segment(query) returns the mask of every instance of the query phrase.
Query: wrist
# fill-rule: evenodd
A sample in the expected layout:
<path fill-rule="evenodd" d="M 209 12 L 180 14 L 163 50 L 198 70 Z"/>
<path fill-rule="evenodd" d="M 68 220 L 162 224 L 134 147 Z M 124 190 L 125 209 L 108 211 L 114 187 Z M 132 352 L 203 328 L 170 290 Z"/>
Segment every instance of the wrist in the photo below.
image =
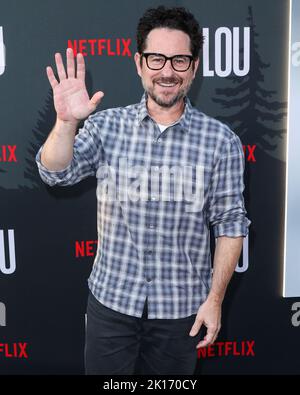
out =
<path fill-rule="evenodd" d="M 69 121 L 62 120 L 57 117 L 56 122 L 55 128 L 54 129 L 57 134 L 62 134 L 60 133 L 67 134 L 75 134 L 78 128 L 79 123 L 80 121 L 79 120 Z"/>
<path fill-rule="evenodd" d="M 221 305 L 223 301 L 224 297 L 224 295 L 220 295 L 222 294 L 216 292 L 212 289 L 211 289 L 208 295 L 207 300 L 216 304 L 220 304 Z"/>
<path fill-rule="evenodd" d="M 77 120 L 75 119 L 71 121 L 72 120 L 63 120 L 58 117 L 56 119 L 56 123 L 60 128 L 60 126 L 64 127 L 77 128 L 80 122 L 80 120 Z"/>

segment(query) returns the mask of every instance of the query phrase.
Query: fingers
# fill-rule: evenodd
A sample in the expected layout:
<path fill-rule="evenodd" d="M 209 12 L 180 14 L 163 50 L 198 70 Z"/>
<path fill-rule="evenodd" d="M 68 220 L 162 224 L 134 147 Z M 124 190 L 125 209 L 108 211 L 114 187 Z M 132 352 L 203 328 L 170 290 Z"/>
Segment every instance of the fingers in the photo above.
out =
<path fill-rule="evenodd" d="M 94 111 L 97 106 L 100 102 L 104 95 L 105 94 L 101 91 L 97 91 L 90 100 L 89 105 L 91 110 Z"/>
<path fill-rule="evenodd" d="M 84 56 L 80 53 L 78 53 L 77 56 L 77 78 L 82 80 L 85 81 L 85 65 Z"/>
<path fill-rule="evenodd" d="M 199 331 L 203 323 L 203 320 L 196 317 L 196 319 L 193 325 L 189 334 L 191 336 L 195 336 Z"/>
<path fill-rule="evenodd" d="M 55 59 L 57 71 L 60 81 L 66 79 L 66 74 L 62 59 L 62 57 L 60 53 L 56 53 L 55 55 Z"/>
<path fill-rule="evenodd" d="M 199 342 L 196 347 L 196 348 L 205 347 L 211 344 L 215 341 L 217 337 L 218 331 L 217 329 L 209 328 L 208 327 L 207 333 L 204 338 L 204 339 Z"/>
<path fill-rule="evenodd" d="M 58 84 L 58 82 L 55 77 L 52 69 L 49 65 L 46 69 L 47 76 L 49 81 L 52 88 L 53 90 Z"/>
<path fill-rule="evenodd" d="M 67 48 L 66 52 L 67 64 L 67 70 L 68 78 L 75 78 L 75 66 L 73 50 L 71 48 Z"/>
<path fill-rule="evenodd" d="M 72 48 L 67 48 L 66 52 L 67 66 L 67 73 L 66 73 L 61 54 L 56 52 L 55 56 L 55 60 L 59 82 L 67 78 L 75 78 L 75 66 L 74 53 Z M 77 78 L 85 82 L 85 63 L 83 55 L 79 52 L 77 55 Z M 52 88 L 58 84 L 53 72 L 52 68 L 47 69 L 47 75 Z"/>
<path fill-rule="evenodd" d="M 219 323 L 218 325 L 212 324 L 208 325 L 206 322 L 205 325 L 207 328 L 207 332 L 204 338 L 197 344 L 196 348 L 205 347 L 213 343 L 216 339 L 218 335 L 221 326 Z M 190 336 L 194 336 L 198 334 L 202 325 L 204 324 L 204 319 L 203 319 L 196 317 L 195 321 L 193 325 L 189 334 Z"/>
<path fill-rule="evenodd" d="M 55 60 L 57 72 L 60 81 L 65 79 L 68 78 L 76 78 L 75 75 L 75 66 L 74 53 L 72 48 L 67 48 L 66 52 L 67 62 L 67 73 L 66 73 L 61 54 L 58 51 L 55 55 Z M 77 78 L 81 79 L 83 82 L 85 79 L 85 64 L 83 55 L 79 52 L 76 57 L 77 61 Z M 48 76 L 48 72 L 47 70 L 47 74 Z"/>

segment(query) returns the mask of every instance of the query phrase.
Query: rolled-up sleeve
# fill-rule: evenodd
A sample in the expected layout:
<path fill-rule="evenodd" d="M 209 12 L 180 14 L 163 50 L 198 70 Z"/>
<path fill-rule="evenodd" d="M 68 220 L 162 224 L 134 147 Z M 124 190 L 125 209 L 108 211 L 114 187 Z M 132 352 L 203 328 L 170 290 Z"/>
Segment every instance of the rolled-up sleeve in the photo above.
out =
<path fill-rule="evenodd" d="M 238 136 L 235 134 L 225 146 L 219 159 L 214 169 L 210 192 L 208 210 L 208 220 L 213 229 L 214 235 L 216 238 L 220 236 L 237 237 L 241 236 L 245 237 L 248 233 L 249 226 L 251 222 L 246 216 L 243 194 L 244 186 L 244 182 L 243 177 L 245 164 L 244 155 L 241 142 Z"/>
<path fill-rule="evenodd" d="M 88 118 L 84 123 L 83 127 L 79 131 L 75 138 L 73 150 L 73 157 L 71 162 L 66 168 L 59 171 L 49 171 L 41 162 L 41 153 L 44 145 L 42 145 L 36 155 L 36 161 L 41 179 L 46 183 L 51 186 L 55 185 L 64 186 L 76 184 L 86 177 L 95 175 L 98 167 L 100 163 L 105 163 L 105 153 L 101 141 L 99 124 L 96 125 Z"/>

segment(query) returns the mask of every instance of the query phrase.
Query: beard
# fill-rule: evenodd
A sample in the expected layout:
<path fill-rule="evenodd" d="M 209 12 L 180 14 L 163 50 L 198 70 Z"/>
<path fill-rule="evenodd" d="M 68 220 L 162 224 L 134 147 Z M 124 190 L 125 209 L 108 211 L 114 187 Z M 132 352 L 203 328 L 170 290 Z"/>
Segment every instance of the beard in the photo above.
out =
<path fill-rule="evenodd" d="M 162 94 L 157 94 L 154 92 L 156 83 L 161 83 L 170 84 L 175 83 L 182 84 L 183 80 L 179 78 L 165 78 L 161 77 L 153 80 L 153 86 L 147 87 L 143 80 L 142 82 L 144 89 L 154 102 L 160 106 L 166 108 L 170 108 L 183 99 L 187 94 L 191 86 L 192 80 L 186 86 L 181 88 L 176 94 L 170 94 L 166 96 Z"/>

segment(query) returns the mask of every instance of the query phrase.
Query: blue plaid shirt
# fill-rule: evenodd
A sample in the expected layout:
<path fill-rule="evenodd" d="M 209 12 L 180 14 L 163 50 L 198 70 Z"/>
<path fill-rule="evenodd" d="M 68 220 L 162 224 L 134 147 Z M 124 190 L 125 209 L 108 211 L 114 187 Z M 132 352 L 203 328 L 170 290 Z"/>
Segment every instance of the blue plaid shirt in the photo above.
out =
<path fill-rule="evenodd" d="M 196 314 L 200 305 L 205 301 L 210 288 L 212 276 L 209 225 L 213 228 L 215 238 L 224 235 L 230 237 L 247 236 L 250 221 L 246 218 L 243 197 L 244 156 L 240 140 L 227 126 L 192 107 L 190 101 L 186 97 L 184 112 L 179 120 L 162 132 L 148 113 L 145 93 L 140 103 L 123 107 L 100 111 L 88 117 L 75 139 L 73 159 L 69 166 L 61 171 L 48 171 L 40 162 L 41 147 L 36 157 L 41 178 L 49 185 L 72 185 L 89 176 L 97 176 L 97 215 L 98 249 L 88 282 L 91 292 L 104 305 L 119 312 L 141 318 L 145 300 L 148 296 L 148 317 L 159 319 L 176 319 Z M 182 184 L 185 188 L 181 198 L 177 198 L 175 191 L 183 191 Z M 170 184 L 166 182 L 169 170 Z"/>

